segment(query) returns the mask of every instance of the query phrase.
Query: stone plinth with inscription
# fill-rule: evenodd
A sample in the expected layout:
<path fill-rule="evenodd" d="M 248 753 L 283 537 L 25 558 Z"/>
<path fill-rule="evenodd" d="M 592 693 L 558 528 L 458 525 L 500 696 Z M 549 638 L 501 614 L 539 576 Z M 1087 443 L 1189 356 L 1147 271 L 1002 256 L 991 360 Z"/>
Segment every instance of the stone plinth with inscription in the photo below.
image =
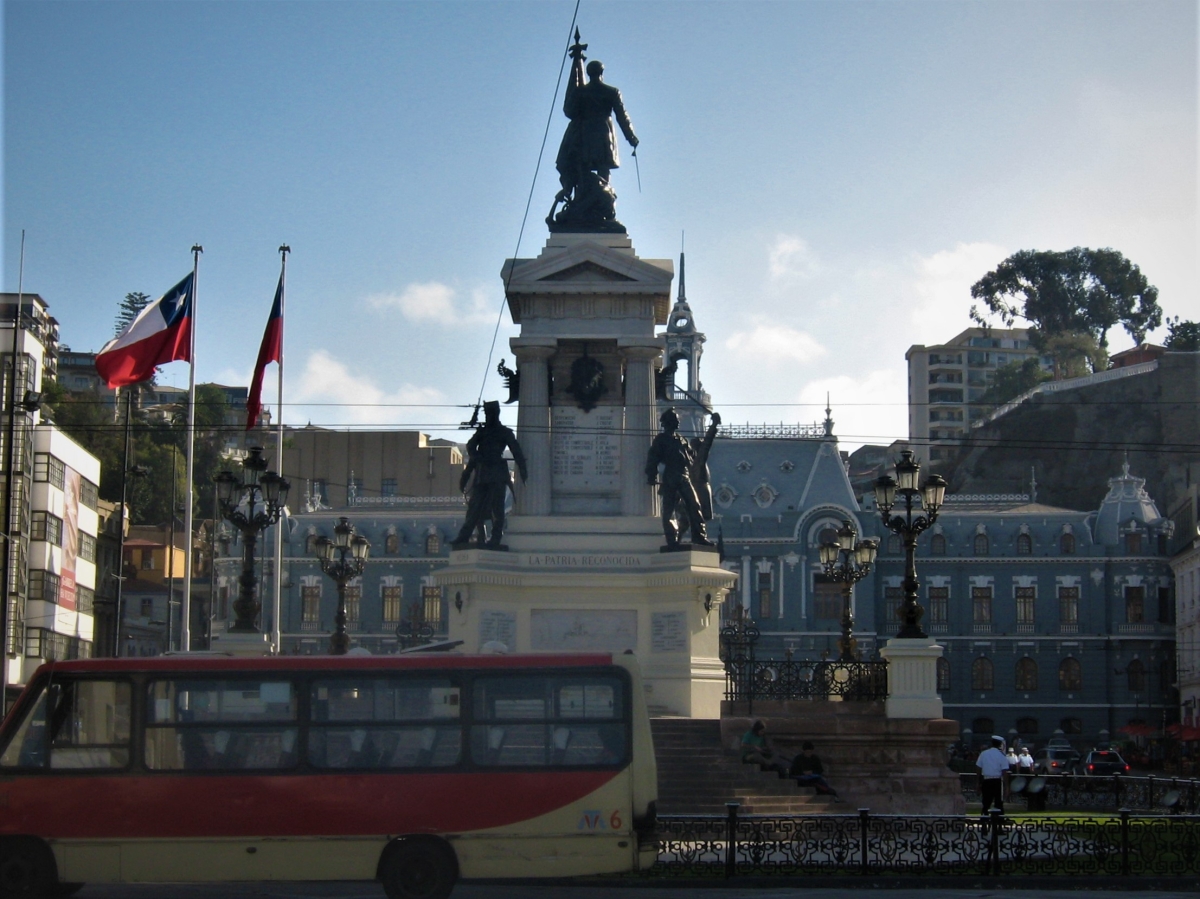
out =
<path fill-rule="evenodd" d="M 529 481 L 519 487 L 505 536 L 508 552 L 471 549 L 452 552 L 449 566 L 432 575 L 450 601 L 449 635 L 471 653 L 501 643 L 510 651 L 634 651 L 645 674 L 649 705 L 660 713 L 719 718 L 725 676 L 718 655 L 718 607 L 735 580 L 712 551 L 659 552 L 663 538 L 654 488 L 647 484 L 644 471 L 650 443 L 656 431 L 654 384 L 665 344 L 655 328 L 666 324 L 673 274 L 671 260 L 641 260 L 624 234 L 554 234 L 536 259 L 508 260 L 502 272 L 512 317 L 522 330 L 511 342 L 520 379 L 517 433 L 529 467 Z"/>

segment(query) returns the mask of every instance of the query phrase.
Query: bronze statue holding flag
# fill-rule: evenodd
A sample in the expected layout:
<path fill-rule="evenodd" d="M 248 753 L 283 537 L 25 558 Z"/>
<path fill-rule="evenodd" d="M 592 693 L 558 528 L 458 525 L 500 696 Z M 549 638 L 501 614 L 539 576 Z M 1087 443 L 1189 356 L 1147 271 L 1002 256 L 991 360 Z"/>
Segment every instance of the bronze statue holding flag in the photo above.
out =
<path fill-rule="evenodd" d="M 620 166 L 613 117 L 635 151 L 639 143 L 624 107 L 620 91 L 602 80 L 604 66 L 594 59 L 586 67 L 588 81 L 584 81 L 584 52 L 587 48 L 576 29 L 575 42 L 569 50 L 573 63 L 562 110 L 570 121 L 562 140 L 556 160 L 561 185 L 546 221 L 552 232 L 609 232 L 624 233 L 626 229 L 615 217 L 615 194 L 609 183 L 610 171 Z"/>

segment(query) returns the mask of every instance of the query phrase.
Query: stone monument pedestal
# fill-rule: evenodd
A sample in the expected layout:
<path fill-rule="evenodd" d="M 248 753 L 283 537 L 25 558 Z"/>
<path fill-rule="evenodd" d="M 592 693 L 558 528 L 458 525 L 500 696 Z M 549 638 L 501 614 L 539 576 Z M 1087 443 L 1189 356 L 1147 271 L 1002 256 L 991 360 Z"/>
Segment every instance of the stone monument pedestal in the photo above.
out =
<path fill-rule="evenodd" d="M 888 697 L 886 701 L 886 714 L 888 719 L 941 719 L 944 707 L 937 691 L 937 660 L 942 657 L 943 649 L 932 637 L 911 639 L 891 638 L 879 653 L 888 662 Z"/>
<path fill-rule="evenodd" d="M 735 577 L 720 567 L 716 552 L 697 549 L 662 554 L 661 526 L 655 517 L 515 517 L 505 538 L 507 553 L 477 548 L 452 551 L 450 565 L 432 575 L 449 601 L 449 638 L 464 640 L 463 651 L 476 652 L 488 646 L 510 652 L 633 652 L 638 658 L 644 678 L 647 702 L 652 713 L 704 718 L 719 718 L 726 677 L 719 656 L 719 606 Z"/>
<path fill-rule="evenodd" d="M 430 575 L 449 602 L 449 639 L 462 640 L 464 652 L 502 647 L 507 651 L 634 652 L 645 677 L 646 700 L 653 713 L 717 719 L 726 679 L 719 657 L 719 605 L 735 581 L 712 547 L 660 552 L 665 542 L 656 493 L 646 474 L 649 449 L 658 427 L 655 376 L 662 363 L 664 340 L 654 329 L 667 323 L 674 264 L 666 259 L 640 259 L 625 233 L 555 233 L 535 259 L 509 259 L 502 270 L 510 312 L 521 333 L 509 342 L 517 361 L 518 391 L 517 439 L 527 463 L 529 481 L 517 485 L 515 503 L 501 542 L 509 551 L 454 547 L 447 567 Z"/>

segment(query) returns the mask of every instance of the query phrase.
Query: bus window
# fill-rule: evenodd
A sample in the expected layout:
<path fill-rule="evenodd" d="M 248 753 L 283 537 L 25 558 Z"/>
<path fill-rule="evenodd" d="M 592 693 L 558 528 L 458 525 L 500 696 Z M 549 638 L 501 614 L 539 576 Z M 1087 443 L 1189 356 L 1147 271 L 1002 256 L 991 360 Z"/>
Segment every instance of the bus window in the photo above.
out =
<path fill-rule="evenodd" d="M 45 732 L 47 697 L 48 690 L 43 689 L 32 709 L 28 712 L 0 757 L 0 768 L 17 767 L 44 767 L 46 759 Z"/>
<path fill-rule="evenodd" d="M 472 760 L 478 765 L 527 767 L 620 765 L 628 758 L 626 714 L 622 681 L 612 677 L 485 677 L 477 677 L 473 684 L 473 721 L 471 731 Z"/>
<path fill-rule="evenodd" d="M 412 768 L 457 766 L 461 758 L 460 691 L 449 679 L 386 678 L 358 676 L 316 680 L 312 686 L 312 725 L 309 732 L 309 760 L 315 767 L 341 769 L 352 768 Z"/>
<path fill-rule="evenodd" d="M 254 770 L 292 768 L 297 760 L 297 697 L 292 682 L 241 679 L 221 680 L 156 680 L 148 686 L 145 749 L 146 766 L 153 770 Z"/>
<path fill-rule="evenodd" d="M 49 715 L 50 767 L 57 769 L 106 769 L 127 767 L 130 757 L 131 685 L 125 681 L 101 680 L 70 680 L 53 685 L 49 690 L 53 710 Z"/>

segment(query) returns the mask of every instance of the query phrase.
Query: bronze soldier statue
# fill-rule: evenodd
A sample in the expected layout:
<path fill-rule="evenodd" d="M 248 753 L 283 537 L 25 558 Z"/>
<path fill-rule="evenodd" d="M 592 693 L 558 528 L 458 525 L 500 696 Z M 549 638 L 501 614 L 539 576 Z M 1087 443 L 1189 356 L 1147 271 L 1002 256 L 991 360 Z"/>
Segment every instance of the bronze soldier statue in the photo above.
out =
<path fill-rule="evenodd" d="M 526 460 L 513 432 L 499 421 L 500 403 L 493 401 L 484 403 L 485 421 L 467 443 L 468 461 L 460 479 L 460 489 L 465 491 L 468 482 L 474 476 L 465 522 L 452 544 L 456 546 L 469 544 L 472 533 L 478 527 L 481 533 L 484 520 L 491 518 L 491 533 L 486 545 L 494 550 L 500 547 L 505 523 L 504 506 L 507 492 L 513 485 L 512 476 L 504 456 L 505 449 L 511 450 L 523 483 L 527 480 Z"/>
<path fill-rule="evenodd" d="M 703 438 L 693 438 L 691 442 L 694 459 L 691 474 L 694 487 L 696 491 L 703 520 L 708 522 L 713 518 L 712 495 L 708 462 L 709 454 L 721 422 L 720 414 L 713 412 L 711 422 Z"/>
<path fill-rule="evenodd" d="M 564 100 L 563 113 L 571 120 L 564 134 L 556 160 L 561 186 L 547 220 L 552 230 L 591 230 L 624 232 L 624 228 L 615 218 L 615 195 L 609 184 L 610 171 L 619 167 L 619 156 L 613 120 L 614 116 L 627 140 L 636 149 L 639 143 L 624 107 L 620 91 L 602 80 L 604 66 L 594 59 L 586 67 L 588 81 L 584 83 L 583 52 L 588 45 L 579 43 L 578 29 L 570 52 L 574 61 Z M 555 211 L 561 202 L 567 203 L 556 216 Z"/>
<path fill-rule="evenodd" d="M 678 509 L 688 521 L 692 545 L 713 546 L 707 538 L 705 523 L 692 479 L 695 456 L 687 440 L 678 434 L 679 418 L 675 411 L 669 407 L 659 418 L 663 429 L 655 438 L 649 451 L 645 470 L 649 484 L 659 483 L 661 501 L 661 518 L 668 548 L 678 547 L 680 530 L 675 518 Z M 660 464 L 663 468 L 661 480 L 657 477 Z"/>

